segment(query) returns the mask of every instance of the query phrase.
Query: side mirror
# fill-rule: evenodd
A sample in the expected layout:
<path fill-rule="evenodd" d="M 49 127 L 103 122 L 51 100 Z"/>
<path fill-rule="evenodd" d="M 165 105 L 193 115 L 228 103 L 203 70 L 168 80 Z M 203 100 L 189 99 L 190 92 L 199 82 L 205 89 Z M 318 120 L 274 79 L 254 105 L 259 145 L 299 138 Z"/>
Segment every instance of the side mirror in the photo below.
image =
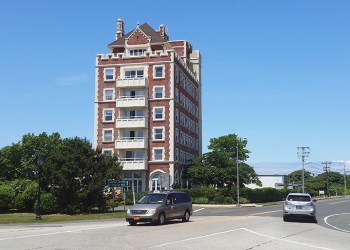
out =
<path fill-rule="evenodd" d="M 171 202 L 168 198 L 166 201 L 166 205 L 170 205 L 171 203 Z"/>
<path fill-rule="evenodd" d="M 313 202 L 317 202 L 317 200 L 315 199 L 313 199 Z"/>

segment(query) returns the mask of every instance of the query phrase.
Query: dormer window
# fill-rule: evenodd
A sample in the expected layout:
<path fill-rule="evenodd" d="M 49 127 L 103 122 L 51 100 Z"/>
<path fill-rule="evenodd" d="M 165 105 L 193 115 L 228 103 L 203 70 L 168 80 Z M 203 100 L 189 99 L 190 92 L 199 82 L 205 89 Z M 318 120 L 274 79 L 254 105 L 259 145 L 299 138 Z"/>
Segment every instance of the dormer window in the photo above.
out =
<path fill-rule="evenodd" d="M 143 56 L 145 51 L 147 51 L 147 49 L 133 49 L 129 50 L 129 56 L 132 57 Z"/>

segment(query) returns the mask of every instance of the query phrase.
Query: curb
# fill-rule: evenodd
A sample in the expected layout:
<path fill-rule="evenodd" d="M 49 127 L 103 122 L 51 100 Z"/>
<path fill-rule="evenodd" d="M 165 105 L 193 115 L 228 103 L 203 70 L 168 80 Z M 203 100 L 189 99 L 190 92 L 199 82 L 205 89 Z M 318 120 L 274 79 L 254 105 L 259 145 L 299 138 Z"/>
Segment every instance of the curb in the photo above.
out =
<path fill-rule="evenodd" d="M 262 207 L 262 205 L 252 204 L 243 204 L 239 205 L 235 204 L 229 205 L 231 204 L 193 204 L 193 207 L 197 207 L 220 208 L 235 208 L 252 207 Z"/>

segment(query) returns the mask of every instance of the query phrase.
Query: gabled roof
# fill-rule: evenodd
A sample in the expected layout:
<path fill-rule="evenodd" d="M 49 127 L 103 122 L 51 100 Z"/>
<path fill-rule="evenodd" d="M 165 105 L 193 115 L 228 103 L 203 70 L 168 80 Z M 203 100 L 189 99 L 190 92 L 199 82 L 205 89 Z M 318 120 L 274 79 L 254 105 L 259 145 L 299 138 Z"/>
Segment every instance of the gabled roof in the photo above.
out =
<path fill-rule="evenodd" d="M 117 40 L 108 45 L 108 47 L 113 46 L 111 47 L 118 46 L 124 46 L 125 44 L 125 39 L 130 37 L 137 29 L 139 29 L 147 36 L 151 38 L 150 44 L 151 43 L 159 43 L 166 42 L 166 40 L 157 32 L 150 26 L 146 23 L 145 23 L 140 26 L 136 27 L 133 31 L 131 31 L 123 36 L 118 38 Z"/>

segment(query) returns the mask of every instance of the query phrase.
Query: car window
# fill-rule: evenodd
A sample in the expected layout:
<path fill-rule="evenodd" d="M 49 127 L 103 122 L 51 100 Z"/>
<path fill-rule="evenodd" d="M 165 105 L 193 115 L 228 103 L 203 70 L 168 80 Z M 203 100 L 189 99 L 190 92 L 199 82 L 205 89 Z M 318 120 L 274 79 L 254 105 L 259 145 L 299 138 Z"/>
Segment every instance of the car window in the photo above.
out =
<path fill-rule="evenodd" d="M 289 195 L 287 199 L 289 201 L 298 201 L 307 202 L 311 201 L 311 198 L 309 196 L 293 195 Z"/>
<path fill-rule="evenodd" d="M 138 202 L 138 203 L 143 204 L 160 204 L 164 202 L 166 197 L 166 194 L 147 194 L 141 198 Z"/>

